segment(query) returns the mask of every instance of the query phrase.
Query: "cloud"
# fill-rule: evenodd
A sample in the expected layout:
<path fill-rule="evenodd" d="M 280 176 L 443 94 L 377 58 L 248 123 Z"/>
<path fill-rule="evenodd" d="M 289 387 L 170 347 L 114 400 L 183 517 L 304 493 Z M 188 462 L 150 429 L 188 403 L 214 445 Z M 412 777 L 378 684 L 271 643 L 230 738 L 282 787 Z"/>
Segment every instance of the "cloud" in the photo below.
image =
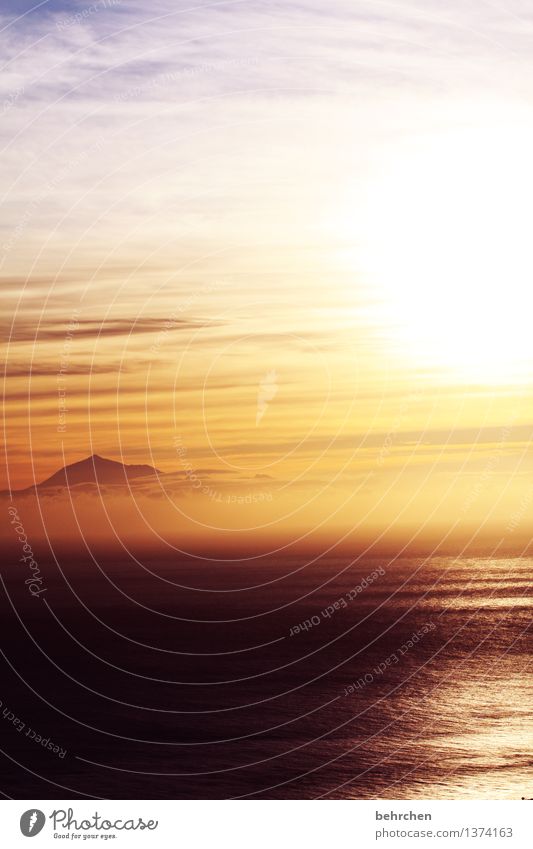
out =
<path fill-rule="evenodd" d="M 17 363 L 8 363 L 6 373 L 6 378 L 52 377 L 57 377 L 60 368 L 56 360 L 56 363 L 44 364 L 40 362 L 35 362 L 31 364 L 27 362 Z M 134 365 L 126 362 L 109 362 L 104 364 L 78 363 L 69 363 L 68 374 L 74 376 L 84 376 L 94 374 L 116 374 L 124 372 L 129 372 L 138 369 L 139 364 Z"/>
<path fill-rule="evenodd" d="M 147 333 L 155 333 L 194 329 L 213 326 L 213 322 L 200 320 L 182 319 L 148 318 L 141 317 L 133 319 L 106 319 L 102 320 L 80 319 L 72 323 L 68 322 L 45 321 L 38 327 L 35 322 L 28 322 L 23 319 L 15 323 L 13 328 L 7 323 L 1 328 L 4 335 L 10 342 L 47 341 L 63 341 L 68 333 L 72 333 L 73 338 L 86 339 L 121 336 L 130 336 Z"/>
<path fill-rule="evenodd" d="M 413 100 L 423 91 L 440 95 L 454 86 L 483 91 L 487 84 L 485 60 L 491 57 L 495 82 L 516 75 L 516 46 L 502 44 L 502 24 L 519 5 L 506 4 L 506 14 L 486 5 L 483 16 L 456 1 L 443 12 L 439 2 L 354 4 L 338 0 L 321 8 L 316 2 L 238 2 L 196 3 L 146 2 L 82 3 L 46 3 L 5 29 L 3 49 L 8 63 L 1 82 L 3 98 L 23 92 L 3 116 L 1 133 L 4 141 L 2 181 L 7 194 L 0 244 L 10 245 L 17 226 L 24 226 L 25 241 L 54 231 L 61 221 L 61 233 L 78 254 L 91 254 L 92 245 L 114 244 L 143 222 L 143 240 L 176 236 L 176 214 L 182 231 L 188 227 L 218 243 L 205 224 L 222 210 L 259 209 L 278 200 L 279 176 L 290 190 L 290 172 L 311 155 L 314 179 L 322 169 L 340 178 L 345 161 L 354 165 L 352 128 L 358 127 L 357 146 L 368 141 L 371 116 L 388 102 L 391 92 L 402 91 L 402 120 L 409 126 Z M 78 14 L 95 6 L 99 9 L 74 25 L 61 26 L 67 12 Z M 89 225 L 91 241 L 76 244 Z M 336 140 L 336 162 L 331 161 L 332 132 Z M 30 205 L 41 197 L 38 208 L 31 212 Z M 284 157 L 279 156 L 280 127 Z M 494 58 L 495 38 L 498 42 L 497 62 Z M 5 261 L 14 264 L 13 250 Z M 10 190 L 16 173 L 16 193 Z M 311 126 L 313 145 L 307 145 Z"/>

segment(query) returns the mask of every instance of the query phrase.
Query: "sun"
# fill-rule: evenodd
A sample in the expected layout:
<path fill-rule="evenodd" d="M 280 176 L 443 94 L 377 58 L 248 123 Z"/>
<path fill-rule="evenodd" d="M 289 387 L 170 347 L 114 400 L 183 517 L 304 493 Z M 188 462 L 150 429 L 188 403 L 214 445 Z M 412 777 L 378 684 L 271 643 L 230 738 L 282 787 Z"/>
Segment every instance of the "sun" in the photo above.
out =
<path fill-rule="evenodd" d="M 358 266 L 376 293 L 385 322 L 399 348 L 409 357 L 471 380 L 510 382 L 523 379 L 532 363 L 531 327 L 533 308 L 533 126 L 485 127 L 423 137 L 402 145 L 384 165 L 378 178 L 371 181 L 363 216 L 362 235 L 358 250 Z"/>

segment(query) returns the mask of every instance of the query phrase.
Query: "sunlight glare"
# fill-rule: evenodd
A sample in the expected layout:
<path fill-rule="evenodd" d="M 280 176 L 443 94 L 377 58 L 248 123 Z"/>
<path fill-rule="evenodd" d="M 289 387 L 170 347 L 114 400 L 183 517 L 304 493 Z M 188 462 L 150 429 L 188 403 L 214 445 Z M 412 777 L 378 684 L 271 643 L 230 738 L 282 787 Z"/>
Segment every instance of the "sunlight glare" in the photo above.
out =
<path fill-rule="evenodd" d="M 467 379 L 510 382 L 522 378 L 531 358 L 530 328 L 533 299 L 533 247 L 532 243 L 533 169 L 533 128 L 482 130 L 454 132 L 437 138 L 419 140 L 396 153 L 370 188 L 360 258 L 365 273 L 380 297 L 388 325 L 393 325 L 395 337 L 407 353 L 434 366 L 453 371 Z"/>

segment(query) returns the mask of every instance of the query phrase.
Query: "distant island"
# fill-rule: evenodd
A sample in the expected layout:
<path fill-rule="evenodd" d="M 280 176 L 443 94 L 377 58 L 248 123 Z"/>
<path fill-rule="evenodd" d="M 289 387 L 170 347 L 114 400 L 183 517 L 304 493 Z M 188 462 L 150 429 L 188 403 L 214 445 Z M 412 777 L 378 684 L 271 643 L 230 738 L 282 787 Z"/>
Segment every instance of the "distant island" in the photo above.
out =
<path fill-rule="evenodd" d="M 29 492 L 55 488 L 71 487 L 85 484 L 104 485 L 124 485 L 135 479 L 151 477 L 157 477 L 163 473 L 151 466 L 143 464 L 125 464 L 93 454 L 80 461 L 65 466 L 43 481 L 35 485 L 16 491 L 21 492 Z"/>

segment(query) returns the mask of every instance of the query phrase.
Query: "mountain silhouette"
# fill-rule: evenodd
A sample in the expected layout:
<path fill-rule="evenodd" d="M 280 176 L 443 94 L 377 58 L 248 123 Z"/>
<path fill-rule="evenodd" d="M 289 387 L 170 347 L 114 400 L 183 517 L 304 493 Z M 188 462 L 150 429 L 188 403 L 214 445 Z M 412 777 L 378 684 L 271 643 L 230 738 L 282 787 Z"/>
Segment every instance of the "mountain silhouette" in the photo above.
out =
<path fill-rule="evenodd" d="M 125 485 L 134 479 L 160 475 L 160 471 L 148 465 L 128 465 L 94 454 L 82 460 L 65 466 L 43 481 L 22 491 L 38 490 L 64 487 L 68 488 L 85 484 L 108 485 Z"/>

